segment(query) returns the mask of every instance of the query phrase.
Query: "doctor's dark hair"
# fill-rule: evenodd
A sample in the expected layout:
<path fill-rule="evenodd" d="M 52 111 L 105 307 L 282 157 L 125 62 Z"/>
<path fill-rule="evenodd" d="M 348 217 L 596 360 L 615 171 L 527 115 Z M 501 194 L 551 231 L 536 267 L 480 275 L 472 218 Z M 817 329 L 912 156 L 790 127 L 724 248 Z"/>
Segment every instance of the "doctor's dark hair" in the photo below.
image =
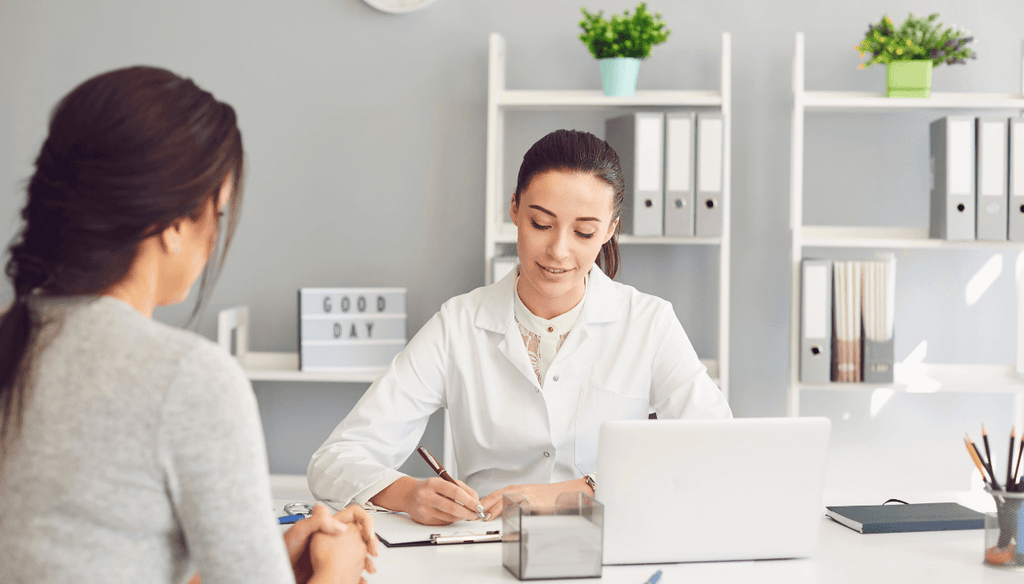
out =
<path fill-rule="evenodd" d="M 593 175 L 613 188 L 613 221 L 620 217 L 624 195 L 625 183 L 618 155 L 607 142 L 588 132 L 562 129 L 551 132 L 539 140 L 525 153 L 518 175 L 514 201 L 518 208 L 521 193 L 525 191 L 536 176 L 551 171 L 558 171 Z M 597 259 L 597 265 L 611 278 L 615 278 L 620 262 L 620 256 L 617 241 L 621 225 L 617 225 L 611 239 L 603 245 Z"/>
<path fill-rule="evenodd" d="M 195 318 L 217 276 L 234 231 L 242 200 L 243 147 L 234 109 L 188 80 L 164 69 L 139 66 L 110 71 L 87 80 L 67 94 L 52 111 L 47 137 L 35 159 L 35 171 L 28 182 L 22 229 L 11 243 L 5 272 L 13 285 L 15 299 L 0 321 L 0 454 L 9 440 L 19 433 L 27 400 L 33 349 L 43 322 L 32 307 L 31 296 L 99 295 L 126 276 L 141 242 L 185 218 L 197 221 L 216 209 L 216 198 L 225 179 L 230 176 L 234 188 L 226 228 L 218 237 L 202 277 L 199 296 L 191 317 Z"/>

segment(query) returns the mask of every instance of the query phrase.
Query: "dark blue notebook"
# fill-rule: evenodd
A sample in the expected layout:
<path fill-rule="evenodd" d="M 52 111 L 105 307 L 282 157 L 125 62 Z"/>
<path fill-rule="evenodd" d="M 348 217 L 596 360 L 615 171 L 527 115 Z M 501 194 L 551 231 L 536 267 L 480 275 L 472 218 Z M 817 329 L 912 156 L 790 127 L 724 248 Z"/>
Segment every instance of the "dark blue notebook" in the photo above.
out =
<path fill-rule="evenodd" d="M 834 506 L 826 507 L 826 516 L 860 533 L 891 533 L 951 530 L 984 529 L 984 515 L 961 505 L 949 502 L 943 503 L 903 504 L 848 506 Z"/>

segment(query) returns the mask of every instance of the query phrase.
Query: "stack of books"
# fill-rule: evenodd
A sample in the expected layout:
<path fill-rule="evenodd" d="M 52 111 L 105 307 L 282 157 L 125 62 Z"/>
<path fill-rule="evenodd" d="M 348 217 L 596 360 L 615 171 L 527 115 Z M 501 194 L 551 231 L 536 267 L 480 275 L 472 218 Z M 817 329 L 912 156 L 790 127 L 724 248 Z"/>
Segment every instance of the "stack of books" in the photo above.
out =
<path fill-rule="evenodd" d="M 991 116 L 947 116 L 930 124 L 931 219 L 930 234 L 932 238 L 951 240 L 1024 241 L 1024 118 Z"/>
<path fill-rule="evenodd" d="M 804 259 L 802 265 L 802 292 L 800 378 L 802 383 L 857 382 L 891 383 L 893 379 L 894 347 L 895 257 L 889 254 L 882 260 L 858 260 Z"/>
<path fill-rule="evenodd" d="M 406 288 L 301 288 L 298 293 L 299 315 L 299 368 L 305 372 L 322 372 L 385 367 L 406 345 Z"/>

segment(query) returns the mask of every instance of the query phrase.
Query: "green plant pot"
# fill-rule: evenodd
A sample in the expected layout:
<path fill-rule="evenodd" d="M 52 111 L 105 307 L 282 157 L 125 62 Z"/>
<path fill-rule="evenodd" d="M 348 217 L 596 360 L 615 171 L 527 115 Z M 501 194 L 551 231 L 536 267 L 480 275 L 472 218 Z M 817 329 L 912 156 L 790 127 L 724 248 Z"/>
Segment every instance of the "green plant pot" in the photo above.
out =
<path fill-rule="evenodd" d="M 929 60 L 910 60 L 906 61 L 895 61 L 887 64 L 887 97 L 928 98 L 930 93 L 933 63 Z"/>
<path fill-rule="evenodd" d="M 637 82 L 640 63 L 640 59 L 618 57 L 620 58 L 599 59 L 603 89 L 606 96 L 628 97 L 634 95 Z"/>

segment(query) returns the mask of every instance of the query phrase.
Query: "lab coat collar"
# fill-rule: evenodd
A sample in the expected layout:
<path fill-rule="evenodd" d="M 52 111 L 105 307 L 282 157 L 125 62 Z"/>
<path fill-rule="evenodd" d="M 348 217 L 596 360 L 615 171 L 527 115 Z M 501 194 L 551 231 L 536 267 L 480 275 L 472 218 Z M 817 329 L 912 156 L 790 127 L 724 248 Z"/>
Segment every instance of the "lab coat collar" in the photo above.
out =
<path fill-rule="evenodd" d="M 517 269 L 511 271 L 501 280 L 487 287 L 474 319 L 474 325 L 485 330 L 505 335 L 513 324 L 514 314 L 514 287 L 518 273 Z M 613 280 L 609 278 L 595 265 L 591 269 L 588 289 L 580 317 L 583 323 L 597 323 L 618 321 L 621 317 L 621 309 Z"/>

